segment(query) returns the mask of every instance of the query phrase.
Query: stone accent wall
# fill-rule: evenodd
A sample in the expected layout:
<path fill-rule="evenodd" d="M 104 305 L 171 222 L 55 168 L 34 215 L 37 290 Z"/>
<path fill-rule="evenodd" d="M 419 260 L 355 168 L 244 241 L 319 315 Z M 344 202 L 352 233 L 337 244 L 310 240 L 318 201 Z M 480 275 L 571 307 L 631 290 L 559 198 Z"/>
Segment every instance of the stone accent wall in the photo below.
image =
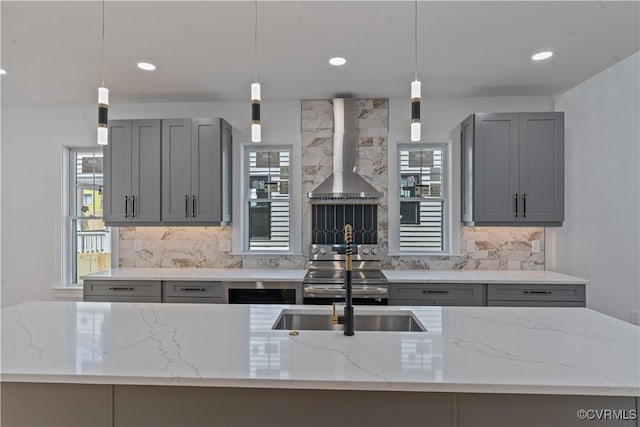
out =
<path fill-rule="evenodd" d="M 502 227 L 463 227 L 461 234 L 461 254 L 456 256 L 386 256 L 388 245 L 388 172 L 387 168 L 389 104 L 387 99 L 364 99 L 356 101 L 359 129 L 356 171 L 384 195 L 379 204 L 379 242 L 383 255 L 383 269 L 428 269 L 439 270 L 462 269 L 517 270 L 544 270 L 544 228 Z M 231 227 L 131 227 L 120 229 L 120 242 L 119 265 L 123 267 L 250 268 L 307 268 L 306 256 L 236 256 L 227 251 L 219 251 L 219 240 L 232 240 Z M 310 205 L 305 195 L 311 191 L 333 172 L 332 155 L 333 114 L 331 100 L 302 100 L 301 105 L 303 227 L 303 253 L 307 253 L 310 241 Z M 532 243 L 535 239 L 540 241 L 540 253 L 532 253 Z M 475 250 L 468 253 L 468 243 L 473 239 Z"/>

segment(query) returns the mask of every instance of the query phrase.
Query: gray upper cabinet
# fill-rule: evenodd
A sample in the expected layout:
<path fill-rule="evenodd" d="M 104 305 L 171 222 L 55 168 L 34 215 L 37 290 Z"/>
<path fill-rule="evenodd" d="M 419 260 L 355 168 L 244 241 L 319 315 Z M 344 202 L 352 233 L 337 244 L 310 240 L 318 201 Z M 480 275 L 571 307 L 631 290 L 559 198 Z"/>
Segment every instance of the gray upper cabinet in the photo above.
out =
<path fill-rule="evenodd" d="M 118 120 L 109 122 L 109 145 L 104 147 L 105 167 L 105 185 L 104 192 L 105 208 L 104 215 L 105 223 L 112 225 L 132 223 L 143 224 L 151 224 L 160 222 L 160 166 L 161 154 L 160 135 L 161 131 L 160 120 Z"/>
<path fill-rule="evenodd" d="M 231 126 L 222 119 L 176 119 L 162 121 L 162 222 L 167 224 L 176 223 L 183 223 L 217 225 L 231 223 Z"/>
<path fill-rule="evenodd" d="M 462 207 L 462 220 L 465 225 L 527 225 L 560 226 L 564 218 L 564 113 L 558 112 L 540 113 L 478 113 L 470 116 L 461 123 Z"/>

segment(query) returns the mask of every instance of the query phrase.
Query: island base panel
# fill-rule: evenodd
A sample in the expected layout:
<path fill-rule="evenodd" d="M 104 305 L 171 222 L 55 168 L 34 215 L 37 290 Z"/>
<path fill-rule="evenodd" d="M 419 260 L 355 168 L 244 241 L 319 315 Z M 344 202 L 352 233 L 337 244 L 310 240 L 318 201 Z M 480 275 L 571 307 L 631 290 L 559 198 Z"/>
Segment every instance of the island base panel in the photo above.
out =
<path fill-rule="evenodd" d="M 32 426 L 96 427 L 111 427 L 113 423 L 112 416 L 113 412 L 112 401 L 113 385 L 63 384 L 2 382 L 0 390 L 1 403 L 0 410 L 0 423 L 3 427 Z"/>
<path fill-rule="evenodd" d="M 115 426 L 155 427 L 204 425 L 209 426 L 259 426 L 263 427 L 362 426 L 450 426 L 452 422 L 452 395 L 447 393 L 405 393 L 366 391 L 238 388 L 215 388 L 168 386 L 149 387 L 141 386 L 116 386 L 114 395 L 116 411 Z"/>

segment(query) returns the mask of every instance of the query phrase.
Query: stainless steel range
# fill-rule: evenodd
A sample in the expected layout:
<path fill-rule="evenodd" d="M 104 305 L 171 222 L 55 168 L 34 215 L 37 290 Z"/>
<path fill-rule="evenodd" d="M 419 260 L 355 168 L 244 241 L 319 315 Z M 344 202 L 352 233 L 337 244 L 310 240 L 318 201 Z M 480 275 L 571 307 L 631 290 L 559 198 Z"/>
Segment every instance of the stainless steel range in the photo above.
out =
<path fill-rule="evenodd" d="M 330 304 L 334 302 L 343 302 L 345 297 L 345 272 L 346 248 L 344 244 L 312 244 L 310 251 L 310 267 L 303 281 L 303 298 L 305 304 Z M 352 292 L 354 305 L 387 305 L 389 292 L 387 279 L 380 270 L 380 257 L 378 245 L 374 244 L 354 244 L 353 248 L 352 263 Z"/>

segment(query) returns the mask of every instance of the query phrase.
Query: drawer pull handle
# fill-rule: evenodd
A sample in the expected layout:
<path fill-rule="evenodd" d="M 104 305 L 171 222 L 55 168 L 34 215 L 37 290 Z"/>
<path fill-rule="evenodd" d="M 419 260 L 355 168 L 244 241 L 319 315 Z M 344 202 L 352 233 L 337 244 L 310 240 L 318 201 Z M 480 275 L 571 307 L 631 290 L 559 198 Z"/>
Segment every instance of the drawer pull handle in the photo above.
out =
<path fill-rule="evenodd" d="M 450 292 L 447 290 L 422 290 L 422 293 L 429 294 L 447 294 Z"/>
<path fill-rule="evenodd" d="M 112 291 L 134 291 L 134 287 L 110 287 L 109 290 Z"/>
<path fill-rule="evenodd" d="M 204 292 L 208 289 L 204 288 L 203 288 L 185 287 L 178 289 L 181 291 L 189 292 L 191 291 Z"/>
<path fill-rule="evenodd" d="M 526 294 L 540 294 L 547 295 L 552 293 L 552 291 L 532 291 L 524 290 L 526 291 L 522 291 Z"/>

